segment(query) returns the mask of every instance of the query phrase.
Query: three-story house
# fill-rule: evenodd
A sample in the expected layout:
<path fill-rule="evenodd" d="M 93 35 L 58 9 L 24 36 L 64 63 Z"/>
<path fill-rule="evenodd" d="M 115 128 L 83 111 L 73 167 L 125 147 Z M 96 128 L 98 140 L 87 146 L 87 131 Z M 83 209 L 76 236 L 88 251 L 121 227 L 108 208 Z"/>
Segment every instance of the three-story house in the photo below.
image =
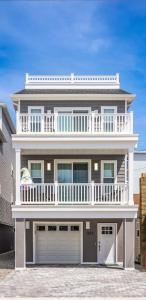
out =
<path fill-rule="evenodd" d="M 15 232 L 16 268 L 23 268 L 28 264 L 58 264 L 65 263 L 73 264 L 123 264 L 124 269 L 134 267 L 135 221 L 137 214 L 137 207 L 133 202 L 133 155 L 134 149 L 139 137 L 133 133 L 133 113 L 128 110 L 135 95 L 120 89 L 119 74 L 107 76 L 77 76 L 73 74 L 69 76 L 33 76 L 26 74 L 25 88 L 11 96 L 17 111 L 17 130 L 12 139 L 16 154 L 16 201 L 12 208 L 13 216 L 15 220 Z"/>

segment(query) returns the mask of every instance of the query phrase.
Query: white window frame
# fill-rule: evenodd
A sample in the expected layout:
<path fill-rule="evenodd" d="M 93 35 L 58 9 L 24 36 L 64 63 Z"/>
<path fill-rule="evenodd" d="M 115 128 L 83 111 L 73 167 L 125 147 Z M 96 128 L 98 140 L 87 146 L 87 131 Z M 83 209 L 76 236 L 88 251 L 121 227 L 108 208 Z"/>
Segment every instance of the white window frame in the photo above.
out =
<path fill-rule="evenodd" d="M 73 110 L 84 110 L 82 111 L 87 110 L 89 114 L 90 112 L 91 114 L 91 107 L 54 107 L 54 113 L 63 112 L 71 111 L 72 114 Z"/>
<path fill-rule="evenodd" d="M 88 183 L 92 182 L 91 181 L 91 160 L 85 159 L 55 159 L 54 162 L 54 182 L 58 182 L 58 170 L 57 165 L 61 163 L 65 163 L 72 164 L 72 171 L 73 169 L 73 163 L 87 163 L 88 165 Z M 73 172 L 72 175 L 72 182 L 70 183 L 73 183 Z"/>
<path fill-rule="evenodd" d="M 28 106 L 28 114 L 31 115 L 32 113 L 33 116 L 33 113 L 31 111 L 31 109 L 40 109 L 41 111 L 42 118 L 40 119 L 41 125 L 41 129 L 42 130 L 38 131 L 38 133 L 43 131 L 44 127 L 44 116 L 43 118 L 44 112 L 44 106 Z M 30 123 L 30 118 L 28 118 L 28 126 L 30 127 L 30 125 L 31 121 Z M 30 128 L 28 129 L 30 130 Z M 31 132 L 33 132 L 32 130 Z"/>
<path fill-rule="evenodd" d="M 117 113 L 117 106 L 101 106 L 101 113 L 104 114 L 104 109 L 114 109 L 114 113 Z"/>
<path fill-rule="evenodd" d="M 31 114 L 31 109 L 41 109 L 41 113 L 44 113 L 44 106 L 28 106 L 28 113 Z"/>
<path fill-rule="evenodd" d="M 34 163 L 40 163 L 41 165 L 41 169 L 42 183 L 44 183 L 44 161 L 42 160 L 28 160 L 28 169 L 31 175 L 31 164 Z"/>
<path fill-rule="evenodd" d="M 103 181 L 104 177 L 104 164 L 107 163 L 114 163 L 114 184 L 118 183 L 117 182 L 117 160 L 101 160 L 101 183 L 104 183 L 104 179 Z"/>

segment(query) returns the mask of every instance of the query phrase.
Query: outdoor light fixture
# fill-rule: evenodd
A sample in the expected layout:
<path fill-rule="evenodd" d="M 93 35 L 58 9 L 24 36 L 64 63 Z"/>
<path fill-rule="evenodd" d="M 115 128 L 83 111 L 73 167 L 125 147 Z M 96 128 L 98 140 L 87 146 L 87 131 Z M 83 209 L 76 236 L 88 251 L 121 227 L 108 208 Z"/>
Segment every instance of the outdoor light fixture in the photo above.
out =
<path fill-rule="evenodd" d="M 51 171 L 51 163 L 47 163 L 47 170 L 50 171 Z"/>
<path fill-rule="evenodd" d="M 86 229 L 90 229 L 90 222 L 88 220 L 86 223 Z"/>
<path fill-rule="evenodd" d="M 30 221 L 26 221 L 26 229 L 30 229 Z"/>
<path fill-rule="evenodd" d="M 98 163 L 96 163 L 98 162 L 94 163 L 94 171 L 98 171 Z"/>

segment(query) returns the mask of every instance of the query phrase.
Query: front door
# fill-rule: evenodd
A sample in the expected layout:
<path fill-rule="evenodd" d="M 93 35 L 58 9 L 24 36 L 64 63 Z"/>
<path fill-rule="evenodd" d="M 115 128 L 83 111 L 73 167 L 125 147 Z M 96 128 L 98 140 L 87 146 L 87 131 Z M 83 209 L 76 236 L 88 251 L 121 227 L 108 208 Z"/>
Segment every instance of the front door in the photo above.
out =
<path fill-rule="evenodd" d="M 98 224 L 98 228 L 97 233 L 98 231 L 97 242 L 97 251 L 98 263 L 101 264 L 115 264 L 116 262 L 116 224 L 106 223 L 100 223 L 102 224 Z"/>

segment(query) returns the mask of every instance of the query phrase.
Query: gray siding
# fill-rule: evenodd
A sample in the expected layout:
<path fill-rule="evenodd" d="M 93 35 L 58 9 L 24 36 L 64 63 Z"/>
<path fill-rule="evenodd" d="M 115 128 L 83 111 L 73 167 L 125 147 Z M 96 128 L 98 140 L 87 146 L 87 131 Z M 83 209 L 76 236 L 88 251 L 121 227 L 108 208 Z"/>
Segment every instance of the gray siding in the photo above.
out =
<path fill-rule="evenodd" d="M 44 180 L 46 183 L 50 183 L 54 182 L 54 159 L 91 159 L 91 178 L 94 182 L 99 183 L 101 182 L 101 160 L 117 160 L 117 171 L 118 175 L 117 177 L 118 183 L 124 183 L 125 181 L 125 156 L 123 155 L 74 155 L 60 155 L 55 156 L 45 155 L 22 155 L 21 160 L 21 167 L 28 167 L 28 160 L 44 160 Z M 98 162 L 99 164 L 99 169 L 98 171 L 94 171 L 94 162 Z M 47 162 L 51 162 L 51 171 L 47 171 Z"/>
<path fill-rule="evenodd" d="M 25 220 L 23 219 L 16 219 L 15 226 L 15 267 L 17 268 L 21 268 L 25 267 Z"/>
<path fill-rule="evenodd" d="M 111 219 L 82 220 L 77 219 L 74 219 L 70 220 L 61 220 L 62 223 L 63 222 L 83 222 L 83 262 L 97 262 L 97 238 L 98 240 L 97 231 L 97 227 L 98 223 L 116 223 L 117 225 L 117 262 L 122 262 L 123 260 L 123 242 L 124 244 L 123 235 L 123 220 L 119 219 L 115 220 Z M 127 259 L 126 258 L 127 266 L 128 267 L 133 266 L 134 260 L 134 247 L 133 243 L 134 239 L 134 220 L 127 220 L 126 225 L 126 247 L 127 255 L 126 253 Z M 26 261 L 28 262 L 32 262 L 33 260 L 33 221 L 40 221 L 47 222 L 51 221 L 52 223 L 52 220 L 44 220 L 46 219 L 41 220 L 37 219 L 38 220 L 30 220 L 30 229 L 26 229 Z M 90 221 L 90 229 L 86 231 L 86 221 Z M 53 220 L 53 222 L 58 222 L 60 221 L 58 218 L 57 220 Z"/>
<path fill-rule="evenodd" d="M 1 188 L 0 201 L 0 223 L 11 225 L 13 224 L 12 220 L 11 209 L 11 202 L 14 197 L 13 196 L 15 182 L 14 181 L 14 177 L 11 176 L 11 166 L 12 164 L 14 169 L 14 150 L 12 149 L 11 132 L 10 128 L 4 115 L 3 113 L 2 118 L 2 123 L 3 133 L 6 139 L 5 143 L 0 142 L 0 184 Z"/>
<path fill-rule="evenodd" d="M 54 112 L 54 107 L 91 107 L 92 110 L 98 110 L 99 114 L 101 111 L 101 106 L 117 106 L 117 112 L 120 113 L 124 113 L 125 111 L 125 101 L 118 101 L 114 100 L 108 101 L 100 101 L 90 100 L 90 102 L 88 101 L 65 101 L 53 101 L 55 100 L 50 101 L 38 100 L 40 101 L 34 100 L 28 100 L 24 101 L 20 101 L 20 112 L 23 113 L 27 113 L 28 111 L 28 106 L 44 106 L 44 111 L 46 114 L 47 110 L 51 110 L 51 112 Z"/>

